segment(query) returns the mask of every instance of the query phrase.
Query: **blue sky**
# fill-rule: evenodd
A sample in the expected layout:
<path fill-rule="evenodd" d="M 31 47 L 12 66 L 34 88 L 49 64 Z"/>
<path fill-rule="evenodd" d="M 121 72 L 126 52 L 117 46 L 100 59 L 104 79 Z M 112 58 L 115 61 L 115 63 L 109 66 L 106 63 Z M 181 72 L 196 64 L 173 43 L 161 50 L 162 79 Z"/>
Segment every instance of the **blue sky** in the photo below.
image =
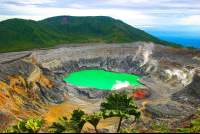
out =
<path fill-rule="evenodd" d="M 170 33 L 175 32 L 174 35 L 180 35 L 181 33 L 186 36 L 188 35 L 198 37 L 200 38 L 200 0 L 0 0 L 0 21 L 12 18 L 19 18 L 37 20 L 41 20 L 48 17 L 63 15 L 80 16 L 109 16 L 123 21 L 128 24 L 140 29 L 144 30 L 148 32 L 158 32 L 165 31 Z"/>

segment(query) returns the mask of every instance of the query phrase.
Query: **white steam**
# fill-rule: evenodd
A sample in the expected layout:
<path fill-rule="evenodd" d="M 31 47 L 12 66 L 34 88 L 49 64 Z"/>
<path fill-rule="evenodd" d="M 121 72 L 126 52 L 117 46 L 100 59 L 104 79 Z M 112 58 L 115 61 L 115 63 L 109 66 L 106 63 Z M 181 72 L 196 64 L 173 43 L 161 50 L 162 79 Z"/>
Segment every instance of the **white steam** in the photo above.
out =
<path fill-rule="evenodd" d="M 172 76 L 176 76 L 178 79 L 179 80 L 180 80 L 183 85 L 186 85 L 186 82 L 188 82 L 194 74 L 194 70 L 188 70 L 184 68 L 183 70 L 174 69 L 172 70 L 168 69 L 164 71 L 168 74 L 168 78 L 171 79 Z M 186 71 L 183 71 L 184 70 Z"/>
<path fill-rule="evenodd" d="M 112 86 L 114 87 L 111 88 L 111 90 L 121 89 L 120 88 L 129 86 L 131 84 L 127 81 L 123 82 L 116 80 L 116 84 Z"/>
<path fill-rule="evenodd" d="M 136 56 L 138 56 L 140 53 L 142 48 L 141 47 L 140 45 L 139 48 L 136 52 L 135 56 L 134 55 L 133 60 L 137 57 Z"/>
<path fill-rule="evenodd" d="M 141 63 L 140 67 L 147 63 L 149 61 L 149 57 L 153 52 L 154 47 L 153 43 L 147 43 L 149 44 L 145 43 L 143 49 L 144 52 L 143 53 L 144 60 L 142 64 Z"/>
<path fill-rule="evenodd" d="M 143 63 L 139 66 L 142 66 L 148 62 L 149 61 L 149 57 L 150 53 L 148 53 L 147 51 L 143 53 L 144 59 Z"/>

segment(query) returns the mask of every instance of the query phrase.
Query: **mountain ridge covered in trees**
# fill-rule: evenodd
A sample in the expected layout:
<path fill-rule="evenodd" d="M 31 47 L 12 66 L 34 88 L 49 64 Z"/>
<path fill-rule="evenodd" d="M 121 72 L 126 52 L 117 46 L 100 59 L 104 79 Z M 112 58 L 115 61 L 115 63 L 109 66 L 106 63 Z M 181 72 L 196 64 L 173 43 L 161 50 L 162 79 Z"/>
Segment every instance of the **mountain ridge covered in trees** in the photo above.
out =
<path fill-rule="evenodd" d="M 28 20 L 20 19 L 10 19 L 0 22 L 0 52 L 7 52 L 29 50 L 34 48 L 38 48 L 51 47 L 60 44 L 83 43 L 95 43 L 99 42 L 114 43 L 127 43 L 139 41 L 147 42 L 151 42 L 167 46 L 177 47 L 184 47 L 178 44 L 165 41 L 155 37 L 139 29 L 133 27 L 123 22 L 124 21 L 114 19 L 110 17 L 102 16 L 89 16 L 85 17 L 65 16 L 55 16 L 57 17 L 52 17 L 39 21 Z"/>

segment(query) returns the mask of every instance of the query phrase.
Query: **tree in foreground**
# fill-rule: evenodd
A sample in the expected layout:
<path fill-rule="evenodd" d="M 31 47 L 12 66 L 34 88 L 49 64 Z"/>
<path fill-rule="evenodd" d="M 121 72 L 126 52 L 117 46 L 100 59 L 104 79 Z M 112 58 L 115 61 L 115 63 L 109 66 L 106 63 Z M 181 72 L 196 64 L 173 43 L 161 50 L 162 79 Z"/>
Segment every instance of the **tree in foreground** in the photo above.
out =
<path fill-rule="evenodd" d="M 88 115 L 84 113 L 85 112 L 79 109 L 77 110 L 75 110 L 71 113 L 72 117 L 72 119 L 71 117 L 69 121 L 67 118 L 68 117 L 62 117 L 58 119 L 58 121 L 52 123 L 52 124 L 49 128 L 50 132 L 59 133 L 80 133 L 83 127 L 87 120 Z"/>
<path fill-rule="evenodd" d="M 123 117 L 127 118 L 126 119 L 130 118 L 130 115 L 134 115 L 135 117 L 133 123 L 137 121 L 140 117 L 141 113 L 137 106 L 136 107 L 135 103 L 133 99 L 133 96 L 129 98 L 128 98 L 126 93 L 122 95 L 117 94 L 119 93 L 114 92 L 114 93 L 108 95 L 107 98 L 107 102 L 103 102 L 101 103 L 101 107 L 100 109 L 103 113 L 103 117 L 104 119 L 112 117 L 120 117 L 119 126 L 118 124 L 117 134 L 120 130 L 121 122 Z"/>

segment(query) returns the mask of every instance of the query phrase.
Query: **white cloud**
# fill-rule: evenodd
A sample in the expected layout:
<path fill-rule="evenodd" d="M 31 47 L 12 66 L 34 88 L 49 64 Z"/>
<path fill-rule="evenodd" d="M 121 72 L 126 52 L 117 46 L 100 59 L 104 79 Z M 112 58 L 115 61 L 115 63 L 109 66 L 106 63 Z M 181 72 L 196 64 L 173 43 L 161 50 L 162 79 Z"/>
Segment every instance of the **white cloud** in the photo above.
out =
<path fill-rule="evenodd" d="M 37 20 L 35 21 L 41 20 L 45 18 L 52 17 L 50 16 L 45 16 L 31 15 L 0 15 L 0 21 L 6 20 L 9 19 L 17 18 L 31 20 Z"/>
<path fill-rule="evenodd" d="M 55 3 L 55 1 L 53 0 L 14 0 L 14 2 L 16 2 L 24 4 L 42 4 L 51 3 Z"/>
<path fill-rule="evenodd" d="M 109 16 L 114 18 L 119 19 L 133 26 L 142 27 L 154 27 L 160 25 L 200 25 L 198 22 L 200 22 L 200 15 L 193 15 L 199 13 L 199 9 L 187 9 L 185 10 L 177 8 L 170 9 L 164 8 L 157 8 L 158 4 L 164 5 L 168 7 L 179 7 L 187 5 L 180 3 L 176 5 L 170 4 L 170 0 L 114 0 L 110 0 L 103 5 L 110 3 L 110 5 L 116 5 L 129 6 L 133 5 L 132 8 L 118 8 L 114 6 L 106 9 L 101 4 L 100 8 L 86 8 L 84 4 L 76 4 L 72 2 L 68 4 L 68 8 L 50 7 L 52 8 L 46 7 L 39 7 L 31 4 L 44 4 L 46 3 L 51 4 L 56 3 L 56 0 L 12 0 L 19 3 L 24 3 L 28 5 L 22 6 L 11 4 L 0 4 L 0 21 L 11 18 L 18 18 L 38 20 L 44 19 L 48 17 L 64 15 L 79 16 Z M 135 9 L 134 6 L 138 4 L 142 5 L 141 3 L 145 4 L 145 6 L 156 6 L 152 9 Z M 8 11 L 11 13 L 28 14 L 26 15 L 3 15 L 2 11 Z M 189 5 L 193 6 L 194 4 Z"/>
<path fill-rule="evenodd" d="M 27 16 L 44 16 L 43 20 L 46 16 L 54 16 L 63 15 L 82 16 L 108 16 L 112 17 L 116 19 L 119 19 L 128 23 L 132 21 L 139 20 L 146 22 L 144 21 L 148 21 L 150 22 L 153 17 L 151 16 L 146 15 L 139 11 L 126 10 L 120 9 L 84 9 L 66 8 L 44 8 L 38 7 L 24 6 L 8 5 L 7 4 L 7 9 L 8 7 L 10 11 L 17 11 L 28 14 Z M 2 18 L 7 18 L 6 16 L 2 15 L 0 16 L 0 20 L 5 20 Z M 30 18 L 25 16 L 22 18 Z M 35 19 L 35 17 L 32 18 Z M 18 16 L 13 16 L 16 17 Z M 22 17 L 21 15 L 20 17 Z M 42 17 L 38 17 L 40 18 Z"/>
<path fill-rule="evenodd" d="M 131 26 L 138 27 L 149 27 L 147 28 L 152 27 L 156 27 L 158 26 L 154 26 L 142 25 L 133 25 Z"/>
<path fill-rule="evenodd" d="M 109 0 L 105 3 L 112 5 L 128 6 L 130 6 L 136 4 L 140 4 L 147 3 L 151 5 L 152 4 L 158 3 L 158 1 L 154 0 Z"/>
<path fill-rule="evenodd" d="M 75 8 L 84 8 L 85 6 L 84 5 L 76 4 L 71 4 L 70 7 Z"/>
<path fill-rule="evenodd" d="M 190 2 L 183 1 L 183 0 L 178 2 L 174 0 L 107 0 L 106 4 L 122 6 L 127 6 L 129 7 L 134 6 L 138 8 L 138 7 L 143 8 L 143 7 L 147 7 L 147 9 L 151 7 L 151 9 L 154 8 L 154 9 L 158 9 L 158 8 L 162 10 L 162 9 L 166 9 L 168 7 L 172 8 L 177 7 L 177 8 L 181 7 L 182 9 L 182 7 L 191 8 L 191 7 L 195 8 L 199 8 L 199 3 L 195 2 L 192 2 L 195 0 L 190 0 Z"/>
<path fill-rule="evenodd" d="M 200 25 L 200 15 L 192 15 L 186 18 L 182 18 L 179 20 L 179 24 L 182 25 Z"/>

